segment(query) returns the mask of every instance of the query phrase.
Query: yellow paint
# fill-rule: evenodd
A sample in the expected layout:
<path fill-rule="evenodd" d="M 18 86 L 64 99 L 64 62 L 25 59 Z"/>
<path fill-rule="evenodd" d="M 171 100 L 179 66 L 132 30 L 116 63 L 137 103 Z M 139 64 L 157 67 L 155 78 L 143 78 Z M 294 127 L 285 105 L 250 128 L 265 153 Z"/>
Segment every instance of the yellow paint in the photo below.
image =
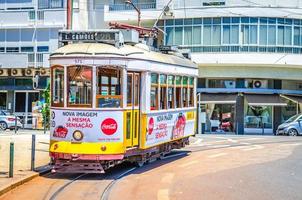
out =
<path fill-rule="evenodd" d="M 187 112 L 186 115 L 186 119 L 189 120 L 194 120 L 195 118 L 195 112 L 193 111 L 189 111 L 191 112 Z"/>
<path fill-rule="evenodd" d="M 107 143 L 99 142 L 101 143 L 91 143 L 87 142 L 79 143 L 72 143 L 68 141 L 59 141 L 51 140 L 50 143 L 50 152 L 61 153 L 82 154 L 120 154 L 125 153 L 125 148 L 123 143 L 122 142 L 118 143 L 113 142 Z M 107 146 L 106 151 L 102 151 L 101 148 L 103 146 Z M 57 144 L 57 149 L 54 149 L 55 144 Z"/>

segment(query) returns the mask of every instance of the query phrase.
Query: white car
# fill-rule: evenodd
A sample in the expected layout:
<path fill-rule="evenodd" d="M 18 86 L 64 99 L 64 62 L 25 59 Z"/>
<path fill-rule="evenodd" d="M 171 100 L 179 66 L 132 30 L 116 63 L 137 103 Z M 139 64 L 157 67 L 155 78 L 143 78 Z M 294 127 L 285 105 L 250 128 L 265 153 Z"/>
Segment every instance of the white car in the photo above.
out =
<path fill-rule="evenodd" d="M 0 110 L 0 130 L 3 131 L 7 129 L 13 130 L 14 128 L 15 130 L 16 121 L 15 123 L 16 117 L 14 115 L 10 115 L 9 112 L 2 110 Z M 17 128 L 21 128 L 22 126 L 21 120 L 18 116 L 17 118 Z"/>

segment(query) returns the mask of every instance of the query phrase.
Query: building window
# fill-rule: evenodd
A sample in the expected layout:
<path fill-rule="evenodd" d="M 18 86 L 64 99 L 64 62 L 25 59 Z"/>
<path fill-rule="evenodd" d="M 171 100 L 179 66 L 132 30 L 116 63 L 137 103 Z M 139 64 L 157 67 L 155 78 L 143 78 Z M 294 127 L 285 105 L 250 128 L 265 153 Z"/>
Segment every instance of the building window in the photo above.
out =
<path fill-rule="evenodd" d="M 1 53 L 5 52 L 5 48 L 4 47 L 0 47 L 0 53 Z"/>
<path fill-rule="evenodd" d="M 37 32 L 37 41 L 49 41 L 49 29 L 38 29 Z"/>
<path fill-rule="evenodd" d="M 97 93 L 97 107 L 102 108 L 118 108 L 122 106 L 121 84 L 121 70 L 114 68 L 109 68 L 99 67 L 97 71 L 98 84 Z"/>
<path fill-rule="evenodd" d="M 49 47 L 47 46 L 38 46 L 37 49 L 38 52 L 49 52 Z"/>
<path fill-rule="evenodd" d="M 35 20 L 35 11 L 29 11 L 28 14 L 28 19 L 31 20 Z"/>
<path fill-rule="evenodd" d="M 11 42 L 19 42 L 20 38 L 20 30 L 18 29 L 7 29 L 6 32 L 6 41 Z"/>
<path fill-rule="evenodd" d="M 35 37 L 34 39 L 35 36 L 34 35 L 34 29 L 29 29 L 25 28 L 27 29 L 21 29 L 21 41 L 34 41 Z"/>
<path fill-rule="evenodd" d="M 91 107 L 92 105 L 92 68 L 87 66 L 69 66 L 67 71 L 68 81 L 68 106 L 71 107 L 81 106 L 82 107 Z"/>
<path fill-rule="evenodd" d="M 6 47 L 6 52 L 9 53 L 14 53 L 19 52 L 19 47 Z"/>
<path fill-rule="evenodd" d="M 209 79 L 208 82 L 208 88 L 235 88 L 235 80 L 229 79 L 230 80 L 220 79 Z"/>
<path fill-rule="evenodd" d="M 52 104 L 53 106 L 62 107 L 64 106 L 64 68 L 62 67 L 53 67 L 52 70 L 52 78 L 53 76 L 52 83 Z"/>
<path fill-rule="evenodd" d="M 38 0 L 38 8 L 41 9 L 48 9 L 63 8 L 63 2 L 65 1 L 61 0 Z"/>
<path fill-rule="evenodd" d="M 33 52 L 34 51 L 34 47 L 21 47 L 21 52 Z"/>

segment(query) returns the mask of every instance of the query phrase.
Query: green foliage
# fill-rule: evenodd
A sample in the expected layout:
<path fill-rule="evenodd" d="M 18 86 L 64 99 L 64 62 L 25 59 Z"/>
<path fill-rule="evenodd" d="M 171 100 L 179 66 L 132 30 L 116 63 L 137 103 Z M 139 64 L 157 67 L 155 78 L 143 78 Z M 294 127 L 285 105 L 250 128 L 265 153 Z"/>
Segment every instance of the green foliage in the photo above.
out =
<path fill-rule="evenodd" d="M 45 102 L 42 108 L 43 124 L 45 124 L 47 129 L 50 127 L 50 84 L 48 84 L 47 88 L 43 91 L 42 96 L 44 98 Z"/>

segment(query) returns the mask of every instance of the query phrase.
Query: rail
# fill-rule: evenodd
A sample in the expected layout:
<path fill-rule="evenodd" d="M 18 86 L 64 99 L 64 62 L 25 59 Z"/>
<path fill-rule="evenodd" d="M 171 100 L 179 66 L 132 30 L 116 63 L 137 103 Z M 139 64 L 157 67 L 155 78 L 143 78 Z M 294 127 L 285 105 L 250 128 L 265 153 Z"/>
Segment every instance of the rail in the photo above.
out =
<path fill-rule="evenodd" d="M 121 4 L 110 4 L 109 7 L 109 11 L 121 11 L 130 10 L 134 10 L 134 8 L 132 6 L 125 3 Z M 156 2 L 154 1 L 155 2 L 143 3 L 135 3 L 133 4 L 139 8 L 139 9 L 144 10 L 151 9 L 155 9 L 156 7 Z"/>

